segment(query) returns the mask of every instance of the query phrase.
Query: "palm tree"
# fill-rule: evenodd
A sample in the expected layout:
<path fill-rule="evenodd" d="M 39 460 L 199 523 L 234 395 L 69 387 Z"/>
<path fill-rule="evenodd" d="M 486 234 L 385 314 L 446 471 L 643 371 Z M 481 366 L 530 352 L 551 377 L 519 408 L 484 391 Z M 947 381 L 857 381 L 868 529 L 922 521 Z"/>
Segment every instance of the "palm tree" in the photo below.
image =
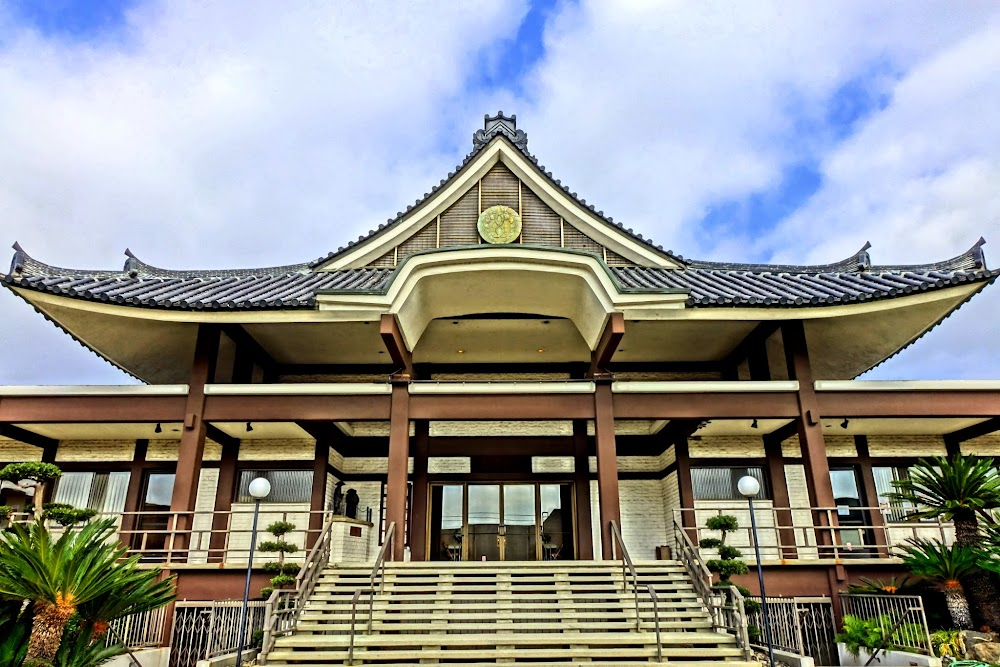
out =
<path fill-rule="evenodd" d="M 79 611 L 99 610 L 113 604 L 112 599 L 117 597 L 129 601 L 122 609 L 139 611 L 145 605 L 161 606 L 171 599 L 170 582 L 156 583 L 157 571 L 143 572 L 137 569 L 138 555 L 123 560 L 126 549 L 113 539 L 114 520 L 108 519 L 87 524 L 78 530 L 65 532 L 55 541 L 41 520 L 28 525 L 15 525 L 0 537 L 0 598 L 16 601 L 27 600 L 33 603 L 34 615 L 26 659 L 51 663 L 58 652 L 67 621 Z"/>
<path fill-rule="evenodd" d="M 991 460 L 957 454 L 950 459 L 939 457 L 920 459 L 915 467 L 909 469 L 909 477 L 893 482 L 896 490 L 888 495 L 890 501 L 913 504 L 918 508 L 908 516 L 908 520 L 935 519 L 954 522 L 956 545 L 978 552 L 983 545 L 979 529 L 979 516 L 991 521 L 989 510 L 1000 508 L 1000 479 Z M 982 568 L 974 568 L 962 576 L 962 582 L 983 622 L 993 628 L 1000 629 L 1000 597 L 991 574 Z"/>
<path fill-rule="evenodd" d="M 935 582 L 940 586 L 945 596 L 947 606 L 954 626 L 958 628 L 968 629 L 973 626 L 968 602 L 961 581 L 971 573 L 980 569 L 976 550 L 956 544 L 950 547 L 944 546 L 941 542 L 915 538 L 909 538 L 907 546 L 901 547 L 906 554 L 903 560 L 912 572 Z"/>

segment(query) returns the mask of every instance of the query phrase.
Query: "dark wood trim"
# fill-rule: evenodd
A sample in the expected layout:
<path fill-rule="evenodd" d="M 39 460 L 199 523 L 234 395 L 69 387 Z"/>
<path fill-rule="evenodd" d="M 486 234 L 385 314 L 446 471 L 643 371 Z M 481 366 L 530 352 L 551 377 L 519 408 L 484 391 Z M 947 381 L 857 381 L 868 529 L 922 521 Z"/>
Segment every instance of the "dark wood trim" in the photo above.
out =
<path fill-rule="evenodd" d="M 387 530 L 391 523 L 395 522 L 395 540 L 391 560 L 403 561 L 405 551 L 405 527 L 408 490 L 410 397 L 407 384 L 399 381 L 393 385 L 392 390 L 389 449 L 385 507 L 385 525 Z"/>
<path fill-rule="evenodd" d="M 413 473 L 412 477 L 413 501 L 410 510 L 410 552 L 411 560 L 416 561 L 426 560 L 426 556 L 428 496 L 428 459 L 430 452 L 429 422 L 425 420 L 417 420 L 414 425 L 413 452 Z"/>
<path fill-rule="evenodd" d="M 869 443 L 866 435 L 855 435 L 854 439 L 857 453 L 857 468 L 860 474 L 864 496 L 864 503 L 869 507 L 878 507 L 878 496 L 873 473 L 873 460 L 870 455 Z M 868 512 L 875 544 L 880 554 L 885 557 L 889 557 L 889 550 L 884 529 L 884 518 L 882 512 L 878 510 L 873 510 Z"/>
<path fill-rule="evenodd" d="M 11 439 L 46 450 L 56 448 L 60 442 L 56 439 L 46 437 L 9 423 L 0 423 L 0 436 Z"/>
<path fill-rule="evenodd" d="M 632 394 L 620 393 L 614 395 L 615 414 L 618 419 L 672 419 L 697 420 L 734 418 L 751 419 L 756 418 L 761 419 L 796 418 L 799 414 L 796 391 L 782 392 L 754 393 L 729 392 L 668 394 Z"/>
<path fill-rule="evenodd" d="M 411 352 L 408 350 L 395 315 L 390 313 L 383 313 L 380 322 L 380 336 L 395 367 L 394 373 L 413 379 L 414 371 Z"/>
<path fill-rule="evenodd" d="M 815 393 L 804 325 L 800 320 L 782 322 L 781 329 L 789 378 L 799 382 L 799 389 L 796 393 L 799 413 L 797 417 L 798 432 L 811 507 L 836 507 L 820 417 L 822 413 Z M 818 527 L 816 533 L 817 545 L 827 545 L 831 543 L 831 531 L 821 529 L 828 524 L 828 513 L 821 512 L 814 515 L 814 524 Z"/>
<path fill-rule="evenodd" d="M 612 358 L 617 351 L 620 343 L 625 333 L 625 322 L 623 312 L 612 312 L 609 316 L 599 341 L 592 355 L 591 365 L 588 374 L 592 377 L 599 373 L 607 371 Z"/>
<path fill-rule="evenodd" d="M 278 367 L 270 353 L 240 324 L 222 324 L 222 331 L 236 344 L 237 356 L 249 355 L 252 363 L 260 367 L 265 377 L 265 382 L 276 380 Z M 245 378 L 247 361 L 242 361 L 241 373 Z M 252 381 L 252 365 L 250 371 L 250 378 L 247 382 Z"/>
<path fill-rule="evenodd" d="M 1000 413 L 1000 390 L 971 390 L 967 391 L 942 389 L 922 391 L 816 391 L 820 414 L 836 417 L 884 417 L 888 418 L 925 417 L 976 417 L 993 418 Z"/>
<path fill-rule="evenodd" d="M 589 560 L 593 559 L 594 552 L 591 507 L 591 492 L 589 464 L 590 444 L 590 439 L 587 432 L 587 420 L 573 420 L 573 429 L 574 481 L 576 511 L 576 525 L 578 558 L 582 560 Z"/>
<path fill-rule="evenodd" d="M 594 415 L 594 397 L 587 394 L 485 395 L 464 395 L 459 396 L 418 394 L 410 397 L 410 415 L 412 419 L 451 420 L 504 420 L 591 419 Z"/>
<path fill-rule="evenodd" d="M 965 441 L 1000 431 L 1000 415 L 987 420 L 978 424 L 963 428 L 944 435 L 944 439 L 947 450 L 948 457 L 954 456 L 961 453 L 961 443 Z"/>
<path fill-rule="evenodd" d="M 694 509 L 693 486 L 691 471 L 691 460 L 687 436 L 678 436 L 674 441 L 675 455 L 678 477 L 678 491 L 681 510 L 689 510 L 681 512 L 681 524 L 691 540 L 697 543 L 697 529 L 695 512 L 689 511 Z"/>
<path fill-rule="evenodd" d="M 778 508 L 787 508 L 791 506 L 789 497 L 785 467 L 785 461 L 781 444 L 784 438 L 777 437 L 772 434 L 763 435 L 766 468 L 771 489 L 772 506 Z M 788 527 L 779 529 L 778 536 L 780 542 L 782 557 L 787 558 L 796 558 L 796 542 L 791 510 L 781 510 L 776 512 L 776 517 L 779 525 Z"/>
<path fill-rule="evenodd" d="M 613 398 L 610 381 L 597 381 L 594 397 L 595 450 L 597 461 L 598 489 L 602 543 L 602 555 L 605 560 L 613 560 L 615 551 L 610 523 L 615 520 L 620 526 L 620 502 L 618 478 L 617 457 L 614 428 L 615 415 Z"/>
<path fill-rule="evenodd" d="M 315 450 L 313 464 L 313 475 L 310 502 L 309 532 L 306 543 L 307 550 L 314 546 L 323 528 L 326 499 L 327 471 L 329 463 L 330 452 L 335 436 L 336 427 L 331 427 L 326 437 L 317 437 L 315 443 Z"/>
<path fill-rule="evenodd" d="M 135 443 L 133 458 L 129 465 L 130 474 L 123 511 L 121 529 L 122 535 L 130 535 L 135 528 L 136 522 L 135 512 L 138 512 L 141 506 L 147 453 L 149 440 L 145 439 L 137 439 Z"/>
<path fill-rule="evenodd" d="M 212 395 L 206 398 L 205 419 L 211 421 L 346 421 L 389 420 L 389 395 L 318 396 L 263 395 L 241 396 Z"/>
<path fill-rule="evenodd" d="M 215 442 L 221 445 L 225 448 L 227 446 L 239 448 L 240 439 L 229 435 L 213 424 L 205 423 L 206 433 L 206 437 Z"/>
<path fill-rule="evenodd" d="M 204 418 L 205 400 L 205 386 L 214 376 L 221 332 L 218 326 L 202 324 L 198 327 L 194 358 L 190 374 L 188 395 L 186 403 L 170 510 L 181 513 L 174 528 L 182 532 L 177 545 L 181 550 L 187 547 L 188 535 L 184 534 L 192 528 L 192 516 L 186 513 L 195 510 L 206 436 L 206 426 Z"/>
<path fill-rule="evenodd" d="M 743 361 L 747 361 L 758 352 L 759 347 L 765 344 L 767 339 L 779 330 L 781 324 L 777 321 L 762 321 L 722 360 L 723 367 L 738 367 Z M 764 356 L 766 363 L 766 351 Z"/>
<path fill-rule="evenodd" d="M 231 511 L 233 502 L 237 493 L 240 440 L 227 436 L 226 442 L 219 442 L 222 446 L 221 458 L 219 464 L 215 504 L 214 508 L 216 512 L 227 513 Z M 213 532 L 210 538 L 210 547 L 209 562 L 223 562 L 226 539 L 225 531 L 229 529 L 229 516 L 225 514 L 215 514 L 213 518 L 212 528 Z"/>
<path fill-rule="evenodd" d="M 16 396 L 0 398 L 0 422 L 15 423 L 93 423 L 112 422 L 147 423 L 183 421 L 186 400 L 186 396 Z"/>

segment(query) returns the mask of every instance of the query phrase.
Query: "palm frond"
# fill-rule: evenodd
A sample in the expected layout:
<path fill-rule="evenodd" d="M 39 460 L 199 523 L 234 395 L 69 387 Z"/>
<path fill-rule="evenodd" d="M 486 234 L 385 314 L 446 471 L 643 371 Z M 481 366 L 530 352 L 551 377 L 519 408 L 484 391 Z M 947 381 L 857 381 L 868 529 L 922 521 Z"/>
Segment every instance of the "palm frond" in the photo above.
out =
<path fill-rule="evenodd" d="M 974 548 L 958 545 L 946 546 L 939 541 L 919 538 L 909 538 L 906 545 L 901 547 L 905 554 L 904 563 L 913 573 L 943 584 L 957 583 L 960 579 L 975 571 L 978 567 L 980 556 Z"/>
<path fill-rule="evenodd" d="M 972 456 L 956 455 L 949 459 L 942 457 L 923 458 L 909 470 L 908 477 L 892 482 L 896 490 L 886 495 L 891 502 L 908 503 L 919 507 L 907 518 L 914 520 L 932 518 L 953 519 L 956 513 L 975 513 L 1000 507 L 1000 476 L 994 468 L 992 461 Z"/>

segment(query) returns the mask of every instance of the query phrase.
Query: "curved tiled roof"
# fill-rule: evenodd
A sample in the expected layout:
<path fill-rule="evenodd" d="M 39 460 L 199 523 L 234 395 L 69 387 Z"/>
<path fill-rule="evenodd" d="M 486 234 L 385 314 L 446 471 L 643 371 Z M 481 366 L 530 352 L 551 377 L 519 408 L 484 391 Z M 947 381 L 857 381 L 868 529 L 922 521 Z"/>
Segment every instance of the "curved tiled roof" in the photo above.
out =
<path fill-rule="evenodd" d="M 690 307 L 723 307 L 746 306 L 777 307 L 818 306 L 889 298 L 968 283 L 994 281 L 1000 271 L 986 269 L 981 249 L 982 239 L 970 251 L 951 259 L 933 264 L 905 266 L 871 266 L 861 270 L 867 261 L 867 245 L 856 258 L 830 265 L 804 266 L 694 262 L 688 267 L 677 269 L 617 265 L 608 269 L 621 289 L 628 291 L 687 291 Z M 141 307 L 187 309 L 289 309 L 314 307 L 317 293 L 330 291 L 385 292 L 397 268 L 364 268 L 333 271 L 310 271 L 304 264 L 262 269 L 206 271 L 171 271 L 144 264 L 128 251 L 125 268 L 120 271 L 79 271 L 50 266 L 30 258 L 18 245 L 10 274 L 4 277 L 6 285 L 88 300 Z"/>

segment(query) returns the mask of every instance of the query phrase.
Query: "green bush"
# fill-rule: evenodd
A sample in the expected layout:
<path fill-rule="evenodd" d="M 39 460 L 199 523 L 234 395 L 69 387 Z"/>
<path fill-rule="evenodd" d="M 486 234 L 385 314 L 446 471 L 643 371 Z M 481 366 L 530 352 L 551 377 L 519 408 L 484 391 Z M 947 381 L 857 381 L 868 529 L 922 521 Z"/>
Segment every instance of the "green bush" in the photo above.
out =
<path fill-rule="evenodd" d="M 0 471 L 0 481 L 6 481 L 16 484 L 22 480 L 29 479 L 41 484 L 57 479 L 62 475 L 61 470 L 53 464 L 38 462 L 22 462 L 9 464 Z"/>
<path fill-rule="evenodd" d="M 42 519 L 54 521 L 65 527 L 71 526 L 83 522 L 88 521 L 96 515 L 97 511 L 93 509 L 85 509 L 76 508 L 71 505 L 62 503 L 46 503 L 43 507 Z"/>
<path fill-rule="evenodd" d="M 262 552 L 287 553 L 293 553 L 299 550 L 296 545 L 282 541 L 276 540 L 274 541 L 266 541 L 259 544 L 258 550 Z"/>
<path fill-rule="evenodd" d="M 5 505 L 0 505 L 0 519 L 8 518 L 15 512 L 15 508 L 13 506 Z"/>
<path fill-rule="evenodd" d="M 717 515 L 719 516 L 710 517 L 706 522 L 706 527 L 711 530 L 726 532 L 731 532 L 736 530 L 740 527 L 736 517 L 729 515 Z"/>
<path fill-rule="evenodd" d="M 718 548 L 718 552 L 721 559 L 726 560 L 732 560 L 742 558 L 742 552 L 738 549 L 734 547 L 725 545 L 720 545 Z"/>
<path fill-rule="evenodd" d="M 699 548 L 709 549 L 716 548 L 723 545 L 722 539 L 714 538 L 702 538 L 699 542 Z"/>
<path fill-rule="evenodd" d="M 753 594 L 747 588 L 728 580 L 723 580 L 713 584 L 713 587 L 721 588 L 724 587 L 732 587 L 737 589 L 744 597 L 744 608 L 747 613 L 755 613 L 760 610 L 761 606 L 760 602 L 748 598 Z"/>
<path fill-rule="evenodd" d="M 749 641 L 754 644 L 759 644 L 761 637 L 761 632 L 759 628 L 754 625 L 748 625 L 747 627 L 748 637 Z"/>
<path fill-rule="evenodd" d="M 262 568 L 265 572 L 290 575 L 296 575 L 302 567 L 299 563 L 294 563 L 268 562 L 263 565 Z"/>
<path fill-rule="evenodd" d="M 296 528 L 294 524 L 284 521 L 279 521 L 271 524 L 267 527 L 266 531 L 276 537 L 280 537 L 291 532 Z"/>
<path fill-rule="evenodd" d="M 261 649 L 263 645 L 264 633 L 264 629 L 255 629 L 251 636 L 250 643 L 253 648 Z"/>
<path fill-rule="evenodd" d="M 270 597 L 274 590 L 274 588 L 270 587 L 265 587 L 261 589 L 260 594 L 263 599 L 266 600 Z"/>
<path fill-rule="evenodd" d="M 280 574 L 270 579 L 272 587 L 277 588 L 281 588 L 288 585 L 294 584 L 296 581 L 296 577 L 290 575 Z"/>
<path fill-rule="evenodd" d="M 731 560 L 711 559 L 706 564 L 709 570 L 718 574 L 722 580 L 729 580 L 731 576 L 738 575 L 747 574 L 749 569 L 745 562 L 738 560 Z"/>

